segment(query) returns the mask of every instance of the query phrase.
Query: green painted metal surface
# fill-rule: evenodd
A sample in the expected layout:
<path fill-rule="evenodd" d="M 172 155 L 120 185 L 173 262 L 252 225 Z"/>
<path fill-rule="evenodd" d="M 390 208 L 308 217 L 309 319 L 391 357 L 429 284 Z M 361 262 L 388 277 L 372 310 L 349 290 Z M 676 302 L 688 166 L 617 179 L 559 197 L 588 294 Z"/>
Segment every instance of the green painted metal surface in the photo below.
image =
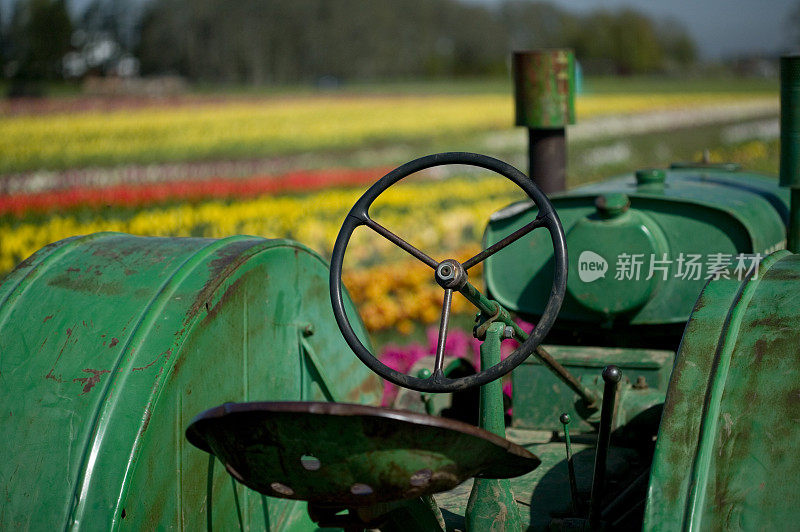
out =
<path fill-rule="evenodd" d="M 513 54 L 513 73 L 515 88 L 516 125 L 525 126 L 532 128 L 562 128 L 568 124 L 575 124 L 575 60 L 572 50 L 560 49 L 558 50 L 542 50 L 526 52 L 517 52 Z"/>
<path fill-rule="evenodd" d="M 671 379 L 656 447 L 647 502 L 645 528 L 653 530 L 698 530 L 702 529 L 781 530 L 793 528 L 800 519 L 800 496 L 796 481 L 800 468 L 796 444 L 800 439 L 800 355 L 797 323 L 800 318 L 800 257 L 781 250 L 764 260 L 756 276 L 742 282 L 722 280 L 710 282 L 697 301 L 683 338 Z"/>
<path fill-rule="evenodd" d="M 655 350 L 547 345 L 546 350 L 573 374 L 599 394 L 604 386 L 600 377 L 604 365 L 613 364 L 622 369 L 625 379 L 616 421 L 620 426 L 664 401 L 674 356 L 673 351 Z M 588 412 L 582 408 L 577 396 L 558 382 L 544 366 L 532 356 L 512 373 L 513 393 L 512 403 L 514 408 L 513 427 L 540 430 L 561 430 L 560 414 L 568 413 L 572 420 L 573 431 L 593 431 L 597 412 Z"/>
<path fill-rule="evenodd" d="M 764 255 L 785 246 L 789 193 L 779 187 L 775 179 L 753 174 L 712 169 L 684 168 L 665 170 L 650 169 L 597 184 L 577 188 L 551 199 L 564 225 L 570 260 L 568 293 L 555 327 L 571 329 L 587 323 L 599 323 L 607 326 L 681 324 L 687 320 L 693 304 L 710 274 L 715 254 L 736 268 L 739 253 Z M 552 271 L 552 256 L 546 245 L 548 234 L 535 231 L 485 261 L 484 276 L 490 295 L 506 307 L 535 318 L 541 311 L 540 302 L 548 292 Z M 532 220 L 537 213 L 530 203 L 518 203 L 494 214 L 484 234 L 484 245 L 491 245 Z M 629 199 L 629 208 L 613 207 L 622 195 Z M 752 267 L 752 260 L 742 258 L 742 267 Z"/>
<path fill-rule="evenodd" d="M 328 296 L 328 264 L 308 249 L 293 242 L 252 237 L 234 237 L 221 240 L 149 238 L 103 233 L 60 241 L 37 252 L 3 280 L 0 289 L 0 371 L 3 429 L 8 436 L 0 442 L 1 529 L 160 529 L 171 528 L 200 529 L 209 524 L 218 529 L 271 527 L 282 530 L 306 530 L 311 526 L 303 503 L 267 498 L 233 483 L 223 468 L 184 440 L 183 430 L 197 413 L 226 401 L 261 400 L 340 400 L 375 404 L 380 398 L 380 381 L 351 354 L 335 326 Z"/>
<path fill-rule="evenodd" d="M 469 497 L 465 517 L 467 529 L 474 532 L 497 531 L 515 531 L 523 529 L 521 515 L 508 479 L 475 478 Z M 479 423 L 481 427 L 503 438 L 506 436 L 505 429 L 502 384 L 499 379 L 480 387 Z M 493 322 L 487 327 L 486 338 L 480 346 L 481 368 L 491 367 L 501 361 L 501 339 L 506 326 L 501 322 Z"/>
<path fill-rule="evenodd" d="M 389 514 L 386 522 L 381 524 L 380 528 L 381 532 L 405 532 L 409 530 L 417 530 L 429 532 L 446 532 L 446 525 L 440 509 L 433 496 L 425 496 L 409 502 Z"/>
<path fill-rule="evenodd" d="M 570 249 L 582 250 L 570 264 L 567 290 L 572 299 L 589 311 L 608 319 L 621 314 L 637 311 L 646 304 L 665 282 L 662 276 L 657 275 L 647 279 L 645 274 L 641 280 L 617 279 L 612 268 L 603 271 L 603 259 L 597 257 L 620 257 L 624 256 L 661 257 L 667 252 L 668 246 L 666 236 L 654 219 L 641 210 L 630 210 L 627 195 L 610 193 L 599 195 L 595 201 L 597 210 L 596 215 L 579 219 L 567 233 Z M 602 255 L 596 252 L 598 242 L 602 242 Z M 611 206 L 616 201 L 620 203 Z"/>
<path fill-rule="evenodd" d="M 508 439 L 522 445 L 542 460 L 542 464 L 530 473 L 510 480 L 510 486 L 519 505 L 522 530 L 551 530 L 552 520 L 573 515 L 564 442 L 553 440 L 553 432 L 512 429 L 507 430 Z M 474 481 L 468 481 L 452 490 L 434 496 L 442 509 L 449 530 L 465 530 L 465 515 Z M 634 449 L 613 446 L 609 453 L 609 483 L 616 488 L 626 485 L 641 466 L 644 457 Z M 588 499 L 591 487 L 594 458 L 594 441 L 590 438 L 573 436 L 572 447 L 578 492 Z"/>

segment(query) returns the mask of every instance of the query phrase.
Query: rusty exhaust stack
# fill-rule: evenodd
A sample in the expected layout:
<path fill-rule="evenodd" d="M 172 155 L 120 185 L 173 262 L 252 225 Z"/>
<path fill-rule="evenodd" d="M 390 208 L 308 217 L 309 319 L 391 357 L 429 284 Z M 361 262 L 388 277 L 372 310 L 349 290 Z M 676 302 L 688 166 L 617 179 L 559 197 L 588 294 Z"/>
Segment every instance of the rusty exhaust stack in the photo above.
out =
<path fill-rule="evenodd" d="M 515 93 L 516 125 L 527 127 L 529 132 L 529 175 L 547 195 L 566 190 L 566 142 L 565 125 L 575 123 L 574 95 L 575 91 L 575 64 L 573 51 L 565 49 L 516 52 L 513 55 L 513 73 Z"/>
<path fill-rule="evenodd" d="M 787 230 L 787 249 L 794 253 L 800 252 L 800 55 L 781 56 L 780 63 L 780 163 L 780 185 L 791 188 L 790 220 Z"/>

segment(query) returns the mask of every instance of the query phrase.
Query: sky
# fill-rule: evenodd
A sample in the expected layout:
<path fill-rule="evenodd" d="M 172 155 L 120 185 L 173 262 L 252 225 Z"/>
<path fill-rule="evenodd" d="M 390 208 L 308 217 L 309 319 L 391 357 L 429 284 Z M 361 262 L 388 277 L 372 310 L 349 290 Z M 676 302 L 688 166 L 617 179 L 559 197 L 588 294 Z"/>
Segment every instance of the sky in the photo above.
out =
<path fill-rule="evenodd" d="M 684 24 L 697 45 L 701 58 L 709 60 L 721 59 L 755 53 L 773 53 L 798 50 L 791 43 L 790 13 L 800 6 L 800 0 L 549 0 L 554 4 L 574 12 L 583 12 L 597 8 L 616 9 L 624 7 L 631 7 L 655 17 L 670 16 L 679 20 Z M 88 0 L 67 0 L 73 11 L 79 10 L 88 4 Z M 476 3 L 494 5 L 504 0 L 470 0 Z M 4 16 L 12 0 L 0 0 Z M 126 0 L 140 3 L 145 0 Z"/>

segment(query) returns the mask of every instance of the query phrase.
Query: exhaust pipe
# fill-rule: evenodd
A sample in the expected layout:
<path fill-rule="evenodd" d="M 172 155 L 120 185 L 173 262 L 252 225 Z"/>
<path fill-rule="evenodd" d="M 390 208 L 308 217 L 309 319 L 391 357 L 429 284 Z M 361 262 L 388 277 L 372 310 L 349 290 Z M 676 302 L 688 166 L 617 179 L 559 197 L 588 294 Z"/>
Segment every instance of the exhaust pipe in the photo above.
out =
<path fill-rule="evenodd" d="M 518 52 L 513 53 L 512 67 L 515 93 L 516 125 L 528 127 L 529 136 L 529 176 L 547 195 L 566 190 L 566 142 L 565 125 L 575 123 L 574 95 L 575 91 L 575 64 L 573 51 L 565 49 Z"/>
<path fill-rule="evenodd" d="M 793 253 L 800 253 L 800 54 L 780 57 L 780 185 L 791 188 L 790 218 L 787 230 L 787 249 Z"/>

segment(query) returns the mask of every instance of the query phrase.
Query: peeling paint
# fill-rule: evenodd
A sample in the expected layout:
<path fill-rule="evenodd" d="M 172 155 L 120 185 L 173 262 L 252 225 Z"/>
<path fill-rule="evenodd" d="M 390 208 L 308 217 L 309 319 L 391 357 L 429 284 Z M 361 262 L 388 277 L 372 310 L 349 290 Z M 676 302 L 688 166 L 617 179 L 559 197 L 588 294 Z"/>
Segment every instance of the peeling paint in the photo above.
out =
<path fill-rule="evenodd" d="M 153 360 L 144 366 L 132 368 L 132 371 L 141 371 L 146 369 L 152 366 L 164 355 L 165 360 L 168 360 L 171 354 L 172 349 L 171 348 L 161 353 Z"/>
<path fill-rule="evenodd" d="M 78 382 L 83 384 L 82 395 L 87 393 L 100 381 L 101 375 L 106 373 L 110 373 L 110 370 L 98 370 L 87 368 L 82 370 L 92 375 L 89 377 L 77 378 L 73 379 L 73 382 Z"/>
<path fill-rule="evenodd" d="M 731 436 L 733 424 L 733 421 L 731 417 L 731 414 L 726 412 L 727 413 L 723 413 L 724 425 L 724 427 L 726 431 L 728 436 Z"/>
<path fill-rule="evenodd" d="M 51 368 L 45 378 L 48 379 L 54 380 L 58 382 L 62 382 L 60 376 L 54 376 L 53 372 L 56 366 L 64 351 L 72 333 L 72 329 L 67 327 L 66 332 L 66 338 Z"/>

